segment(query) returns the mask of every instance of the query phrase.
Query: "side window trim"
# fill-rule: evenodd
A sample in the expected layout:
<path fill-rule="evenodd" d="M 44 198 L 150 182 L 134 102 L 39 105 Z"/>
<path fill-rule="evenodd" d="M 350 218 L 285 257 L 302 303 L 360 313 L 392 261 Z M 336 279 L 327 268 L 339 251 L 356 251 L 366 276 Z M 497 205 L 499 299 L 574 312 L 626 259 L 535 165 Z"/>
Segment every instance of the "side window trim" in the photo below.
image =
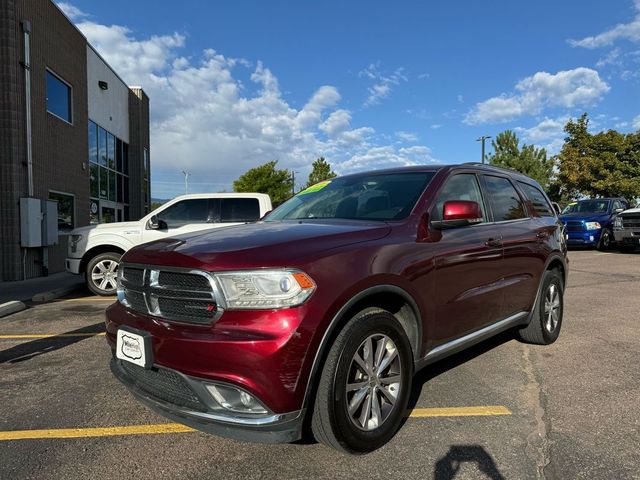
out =
<path fill-rule="evenodd" d="M 524 210 L 525 216 L 521 218 L 506 220 L 502 220 L 496 221 L 495 217 L 491 203 L 487 201 L 491 210 L 492 218 L 492 223 L 496 224 L 511 223 L 526 221 L 531 220 L 531 211 L 530 213 L 528 207 L 526 204 L 525 198 L 522 193 L 509 176 L 491 172 L 491 173 L 481 173 L 482 180 L 481 184 L 483 189 L 486 193 L 487 189 L 485 182 L 486 177 L 495 177 L 505 179 L 510 183 L 516 192 L 519 197 Z M 487 196 L 488 199 L 488 193 Z"/>

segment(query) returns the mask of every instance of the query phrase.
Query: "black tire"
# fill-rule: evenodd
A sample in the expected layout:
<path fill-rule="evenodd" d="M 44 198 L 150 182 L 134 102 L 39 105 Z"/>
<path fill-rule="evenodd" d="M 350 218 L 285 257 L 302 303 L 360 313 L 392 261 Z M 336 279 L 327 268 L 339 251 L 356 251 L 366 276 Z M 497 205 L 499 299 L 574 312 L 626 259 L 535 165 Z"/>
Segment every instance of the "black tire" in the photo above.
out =
<path fill-rule="evenodd" d="M 87 288 L 94 294 L 102 296 L 111 296 L 116 294 L 116 280 L 117 270 L 121 255 L 114 252 L 106 252 L 97 255 L 88 262 L 86 269 L 85 277 Z M 103 279 L 98 278 L 99 273 L 103 273 Z M 106 268 L 109 271 L 104 271 L 101 266 Z"/>
<path fill-rule="evenodd" d="M 606 228 L 602 230 L 600 238 L 596 248 L 600 251 L 605 251 L 610 250 L 613 239 L 613 233 L 608 229 Z"/>
<path fill-rule="evenodd" d="M 354 316 L 342 329 L 331 347 L 318 384 L 311 424 L 313 434 L 317 440 L 340 451 L 355 454 L 368 453 L 386 444 L 396 433 L 404 417 L 409 399 L 413 374 L 413 361 L 410 343 L 402 327 L 392 314 L 385 311 L 377 311 Z M 373 336 L 368 352 L 383 352 L 383 357 L 371 356 L 372 362 L 380 365 L 393 356 L 393 361 L 384 366 L 379 373 L 368 376 L 354 357 Z M 364 385 L 347 393 L 347 383 L 350 379 L 355 384 Z M 348 410 L 349 395 L 353 404 L 361 405 L 351 415 Z M 360 404 L 354 399 L 366 390 Z M 396 394 L 395 403 L 389 402 L 388 395 Z M 365 426 L 358 423 L 363 416 L 368 419 Z M 398 384 L 387 382 L 399 376 Z M 368 366 L 366 354 L 360 356 Z M 368 405 L 369 416 L 364 412 Z M 388 389 L 381 390 L 388 383 Z M 376 428 L 379 419 L 383 420 Z M 389 338 L 394 346 L 388 343 Z M 391 355 L 395 350 L 396 356 Z"/>
<path fill-rule="evenodd" d="M 556 341 L 561 330 L 563 314 L 563 302 L 564 286 L 562 276 L 559 271 L 554 269 L 545 271 L 542 281 L 542 288 L 533 313 L 530 323 L 525 327 L 521 328 L 518 332 L 520 339 L 527 343 L 543 345 L 547 345 Z M 545 312 L 547 306 L 555 305 L 555 301 L 549 300 L 552 295 L 552 288 L 557 294 L 557 318 L 554 324 L 554 317 Z"/>
<path fill-rule="evenodd" d="M 633 246 L 620 246 L 619 248 L 621 253 L 633 253 L 635 249 L 635 247 Z"/>

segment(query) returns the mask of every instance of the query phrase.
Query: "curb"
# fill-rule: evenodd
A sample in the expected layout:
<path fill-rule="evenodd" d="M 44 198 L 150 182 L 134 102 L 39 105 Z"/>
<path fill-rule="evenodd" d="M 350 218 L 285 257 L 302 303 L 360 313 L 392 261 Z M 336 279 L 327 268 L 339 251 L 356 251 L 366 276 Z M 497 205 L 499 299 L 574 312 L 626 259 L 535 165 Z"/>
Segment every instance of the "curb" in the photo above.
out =
<path fill-rule="evenodd" d="M 4 317 L 17 312 L 24 310 L 26 306 L 23 302 L 19 301 L 10 301 L 5 303 L 0 304 L 0 318 Z"/>
<path fill-rule="evenodd" d="M 32 298 L 31 301 L 35 303 L 41 303 L 50 301 L 74 292 L 80 289 L 83 285 L 82 283 L 78 283 L 73 285 L 62 287 L 52 290 L 35 294 Z"/>

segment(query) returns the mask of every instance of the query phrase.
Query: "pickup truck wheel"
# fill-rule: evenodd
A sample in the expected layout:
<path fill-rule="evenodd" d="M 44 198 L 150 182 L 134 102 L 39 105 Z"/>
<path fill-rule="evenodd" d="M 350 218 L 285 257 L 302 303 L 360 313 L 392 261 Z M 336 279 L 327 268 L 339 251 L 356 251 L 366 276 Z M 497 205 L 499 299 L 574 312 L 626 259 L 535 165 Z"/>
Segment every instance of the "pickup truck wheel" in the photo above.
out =
<path fill-rule="evenodd" d="M 620 252 L 625 253 L 633 253 L 635 248 L 632 246 L 620 246 Z"/>
<path fill-rule="evenodd" d="M 328 355 L 318 386 L 312 418 L 312 431 L 318 441 L 344 452 L 359 454 L 370 452 L 382 446 L 392 438 L 402 422 L 407 406 L 412 382 L 413 366 L 411 347 L 404 331 L 393 315 L 385 311 L 377 311 L 352 318 L 345 326 L 336 339 Z"/>
<path fill-rule="evenodd" d="M 90 291 L 97 295 L 106 296 L 115 295 L 117 286 L 117 271 L 121 255 L 113 252 L 105 252 L 94 257 L 88 262 L 86 270 L 86 284 Z"/>
<path fill-rule="evenodd" d="M 610 230 L 606 228 L 602 230 L 601 234 L 600 239 L 597 245 L 597 249 L 601 251 L 605 251 L 609 249 L 611 247 L 612 239 L 612 234 Z"/>
<path fill-rule="evenodd" d="M 548 270 L 544 272 L 543 280 L 543 284 L 540 297 L 535 308 L 529 325 L 519 330 L 518 332 L 520 339 L 528 343 L 546 345 L 555 342 L 559 335 L 562 323 L 563 313 L 563 299 L 564 287 L 562 277 L 558 270 Z"/>

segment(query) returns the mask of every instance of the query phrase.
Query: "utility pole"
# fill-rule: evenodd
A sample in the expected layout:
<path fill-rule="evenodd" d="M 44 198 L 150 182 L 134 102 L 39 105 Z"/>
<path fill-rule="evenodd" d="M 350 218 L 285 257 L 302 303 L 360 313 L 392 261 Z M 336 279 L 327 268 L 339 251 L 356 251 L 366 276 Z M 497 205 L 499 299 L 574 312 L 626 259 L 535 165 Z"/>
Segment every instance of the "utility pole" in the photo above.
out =
<path fill-rule="evenodd" d="M 294 171 L 292 169 L 292 194 L 295 195 L 295 174 L 300 172 Z"/>
<path fill-rule="evenodd" d="M 191 174 L 187 171 L 183 170 L 182 172 L 184 176 L 185 180 L 185 194 L 188 194 L 188 179 L 190 175 Z"/>
<path fill-rule="evenodd" d="M 484 135 L 479 138 L 475 141 L 481 141 L 481 146 L 482 144 L 481 151 L 481 155 L 482 155 L 481 159 L 483 159 L 481 161 L 484 165 L 485 161 L 485 141 L 493 137 Z"/>

